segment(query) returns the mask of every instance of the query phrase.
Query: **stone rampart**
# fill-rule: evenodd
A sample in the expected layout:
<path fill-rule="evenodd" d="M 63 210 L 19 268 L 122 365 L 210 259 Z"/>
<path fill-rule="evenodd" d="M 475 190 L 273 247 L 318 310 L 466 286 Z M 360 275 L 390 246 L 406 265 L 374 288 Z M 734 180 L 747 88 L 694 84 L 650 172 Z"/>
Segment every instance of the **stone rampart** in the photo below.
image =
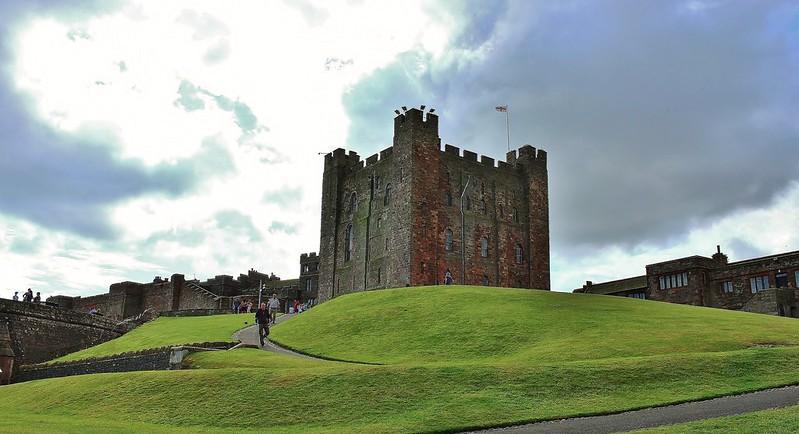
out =
<path fill-rule="evenodd" d="M 45 305 L 12 301 L 0 298 L 0 321 L 5 323 L 9 333 L 16 366 L 47 361 L 75 351 L 90 347 L 120 336 L 128 330 L 127 325 L 101 317 Z"/>

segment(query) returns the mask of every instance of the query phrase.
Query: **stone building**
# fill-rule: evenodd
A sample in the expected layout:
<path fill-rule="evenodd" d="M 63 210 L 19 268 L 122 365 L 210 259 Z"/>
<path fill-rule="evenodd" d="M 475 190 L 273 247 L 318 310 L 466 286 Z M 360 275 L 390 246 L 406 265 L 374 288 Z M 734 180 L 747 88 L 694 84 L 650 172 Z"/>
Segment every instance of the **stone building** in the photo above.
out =
<path fill-rule="evenodd" d="M 711 257 L 693 256 L 647 265 L 645 275 L 631 278 L 597 284 L 590 282 L 573 292 L 627 296 L 676 303 L 764 313 L 782 316 L 799 317 L 799 251 L 784 253 L 730 263 L 717 245 L 717 252 Z"/>
<path fill-rule="evenodd" d="M 206 311 L 230 311 L 234 298 L 247 298 L 257 303 L 259 285 L 263 285 L 265 293 L 276 292 L 284 306 L 287 300 L 304 302 L 317 299 L 318 273 L 304 272 L 305 269 L 318 269 L 318 257 L 315 252 L 310 254 L 301 254 L 300 265 L 301 276 L 312 282 L 309 289 L 300 286 L 301 279 L 282 280 L 273 274 L 267 274 L 251 269 L 235 278 L 230 275 L 218 275 L 205 281 L 193 280 L 186 280 L 183 274 L 174 274 L 169 278 L 155 277 L 152 282 L 144 283 L 126 281 L 112 284 L 108 293 L 86 297 L 54 296 L 47 299 L 48 303 L 56 305 L 61 308 L 86 313 L 92 311 L 96 312 L 107 318 L 118 320 L 134 317 L 148 310 L 157 313 L 199 310 Z"/>
<path fill-rule="evenodd" d="M 356 152 L 337 149 L 325 156 L 323 180 L 320 247 L 319 298 L 325 300 L 349 292 L 380 288 L 441 284 L 446 270 L 450 270 L 456 283 L 546 289 L 550 289 L 547 153 L 528 146 L 507 153 L 506 161 L 498 161 L 447 145 L 442 150 L 438 130 L 438 115 L 413 108 L 395 116 L 393 146 L 362 161 Z"/>

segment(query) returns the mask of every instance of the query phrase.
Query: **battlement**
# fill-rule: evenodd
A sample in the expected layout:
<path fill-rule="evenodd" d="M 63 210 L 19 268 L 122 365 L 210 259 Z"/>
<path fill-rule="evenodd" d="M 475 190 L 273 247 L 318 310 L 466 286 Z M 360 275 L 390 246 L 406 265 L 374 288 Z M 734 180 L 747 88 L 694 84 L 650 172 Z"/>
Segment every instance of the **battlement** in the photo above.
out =
<path fill-rule="evenodd" d="M 300 255 L 301 262 L 304 262 L 308 260 L 318 260 L 317 252 L 313 252 L 309 253 L 304 253 Z"/>
<path fill-rule="evenodd" d="M 438 135 L 438 116 L 430 112 L 426 112 L 420 109 L 414 108 L 410 108 L 402 113 L 398 113 L 394 120 L 394 131 L 395 137 L 404 132 L 413 129 L 424 131 L 437 135 Z"/>
<path fill-rule="evenodd" d="M 338 148 L 333 151 L 325 155 L 325 170 L 337 167 L 353 167 L 358 166 L 362 167 L 363 163 L 360 158 L 357 152 L 353 151 L 349 151 L 349 154 L 344 148 Z"/>
<path fill-rule="evenodd" d="M 478 154 L 468 150 L 463 150 L 461 155 L 461 149 L 455 146 L 449 144 L 445 144 L 443 154 L 455 156 L 461 158 L 465 161 L 476 163 L 487 167 L 496 168 L 502 170 L 509 170 L 514 168 L 519 162 L 528 161 L 536 161 L 546 163 L 546 151 L 535 148 L 529 145 L 525 145 L 517 150 L 512 150 L 506 154 L 506 161 L 496 160 L 490 156 L 480 155 L 478 160 Z"/>

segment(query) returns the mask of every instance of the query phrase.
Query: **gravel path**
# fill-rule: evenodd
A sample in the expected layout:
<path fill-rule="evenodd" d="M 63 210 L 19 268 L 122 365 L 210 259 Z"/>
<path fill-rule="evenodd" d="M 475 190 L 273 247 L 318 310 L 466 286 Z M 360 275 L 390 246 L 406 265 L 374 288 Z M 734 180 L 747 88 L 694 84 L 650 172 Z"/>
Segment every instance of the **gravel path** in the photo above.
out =
<path fill-rule="evenodd" d="M 617 414 L 565 419 L 490 430 L 472 431 L 472 433 L 489 434 L 556 433 L 561 434 L 579 433 L 584 434 L 622 432 L 739 414 L 799 404 L 799 385 L 749 393 L 681 404 L 626 412 Z"/>

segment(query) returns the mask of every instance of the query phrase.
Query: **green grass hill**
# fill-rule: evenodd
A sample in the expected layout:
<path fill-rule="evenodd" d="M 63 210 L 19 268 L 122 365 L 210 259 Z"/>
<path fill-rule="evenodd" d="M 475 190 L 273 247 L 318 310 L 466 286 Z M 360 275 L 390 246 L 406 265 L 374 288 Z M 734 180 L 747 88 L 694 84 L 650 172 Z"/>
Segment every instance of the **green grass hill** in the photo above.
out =
<path fill-rule="evenodd" d="M 272 337 L 281 344 L 325 358 L 381 364 L 367 365 L 323 360 L 311 360 L 248 349 L 193 354 L 187 370 L 88 375 L 36 381 L 0 387 L 0 432 L 220 432 L 438 432 L 521 423 L 538 420 L 619 411 L 799 383 L 799 320 L 614 297 L 498 288 L 448 286 L 397 289 L 345 295 L 273 327 Z M 149 323 L 146 337 L 130 334 L 127 343 L 115 348 L 128 350 L 153 347 L 162 330 L 193 328 L 181 318 Z M 234 315 L 235 322 L 202 331 L 191 341 L 216 340 L 244 324 Z"/>

